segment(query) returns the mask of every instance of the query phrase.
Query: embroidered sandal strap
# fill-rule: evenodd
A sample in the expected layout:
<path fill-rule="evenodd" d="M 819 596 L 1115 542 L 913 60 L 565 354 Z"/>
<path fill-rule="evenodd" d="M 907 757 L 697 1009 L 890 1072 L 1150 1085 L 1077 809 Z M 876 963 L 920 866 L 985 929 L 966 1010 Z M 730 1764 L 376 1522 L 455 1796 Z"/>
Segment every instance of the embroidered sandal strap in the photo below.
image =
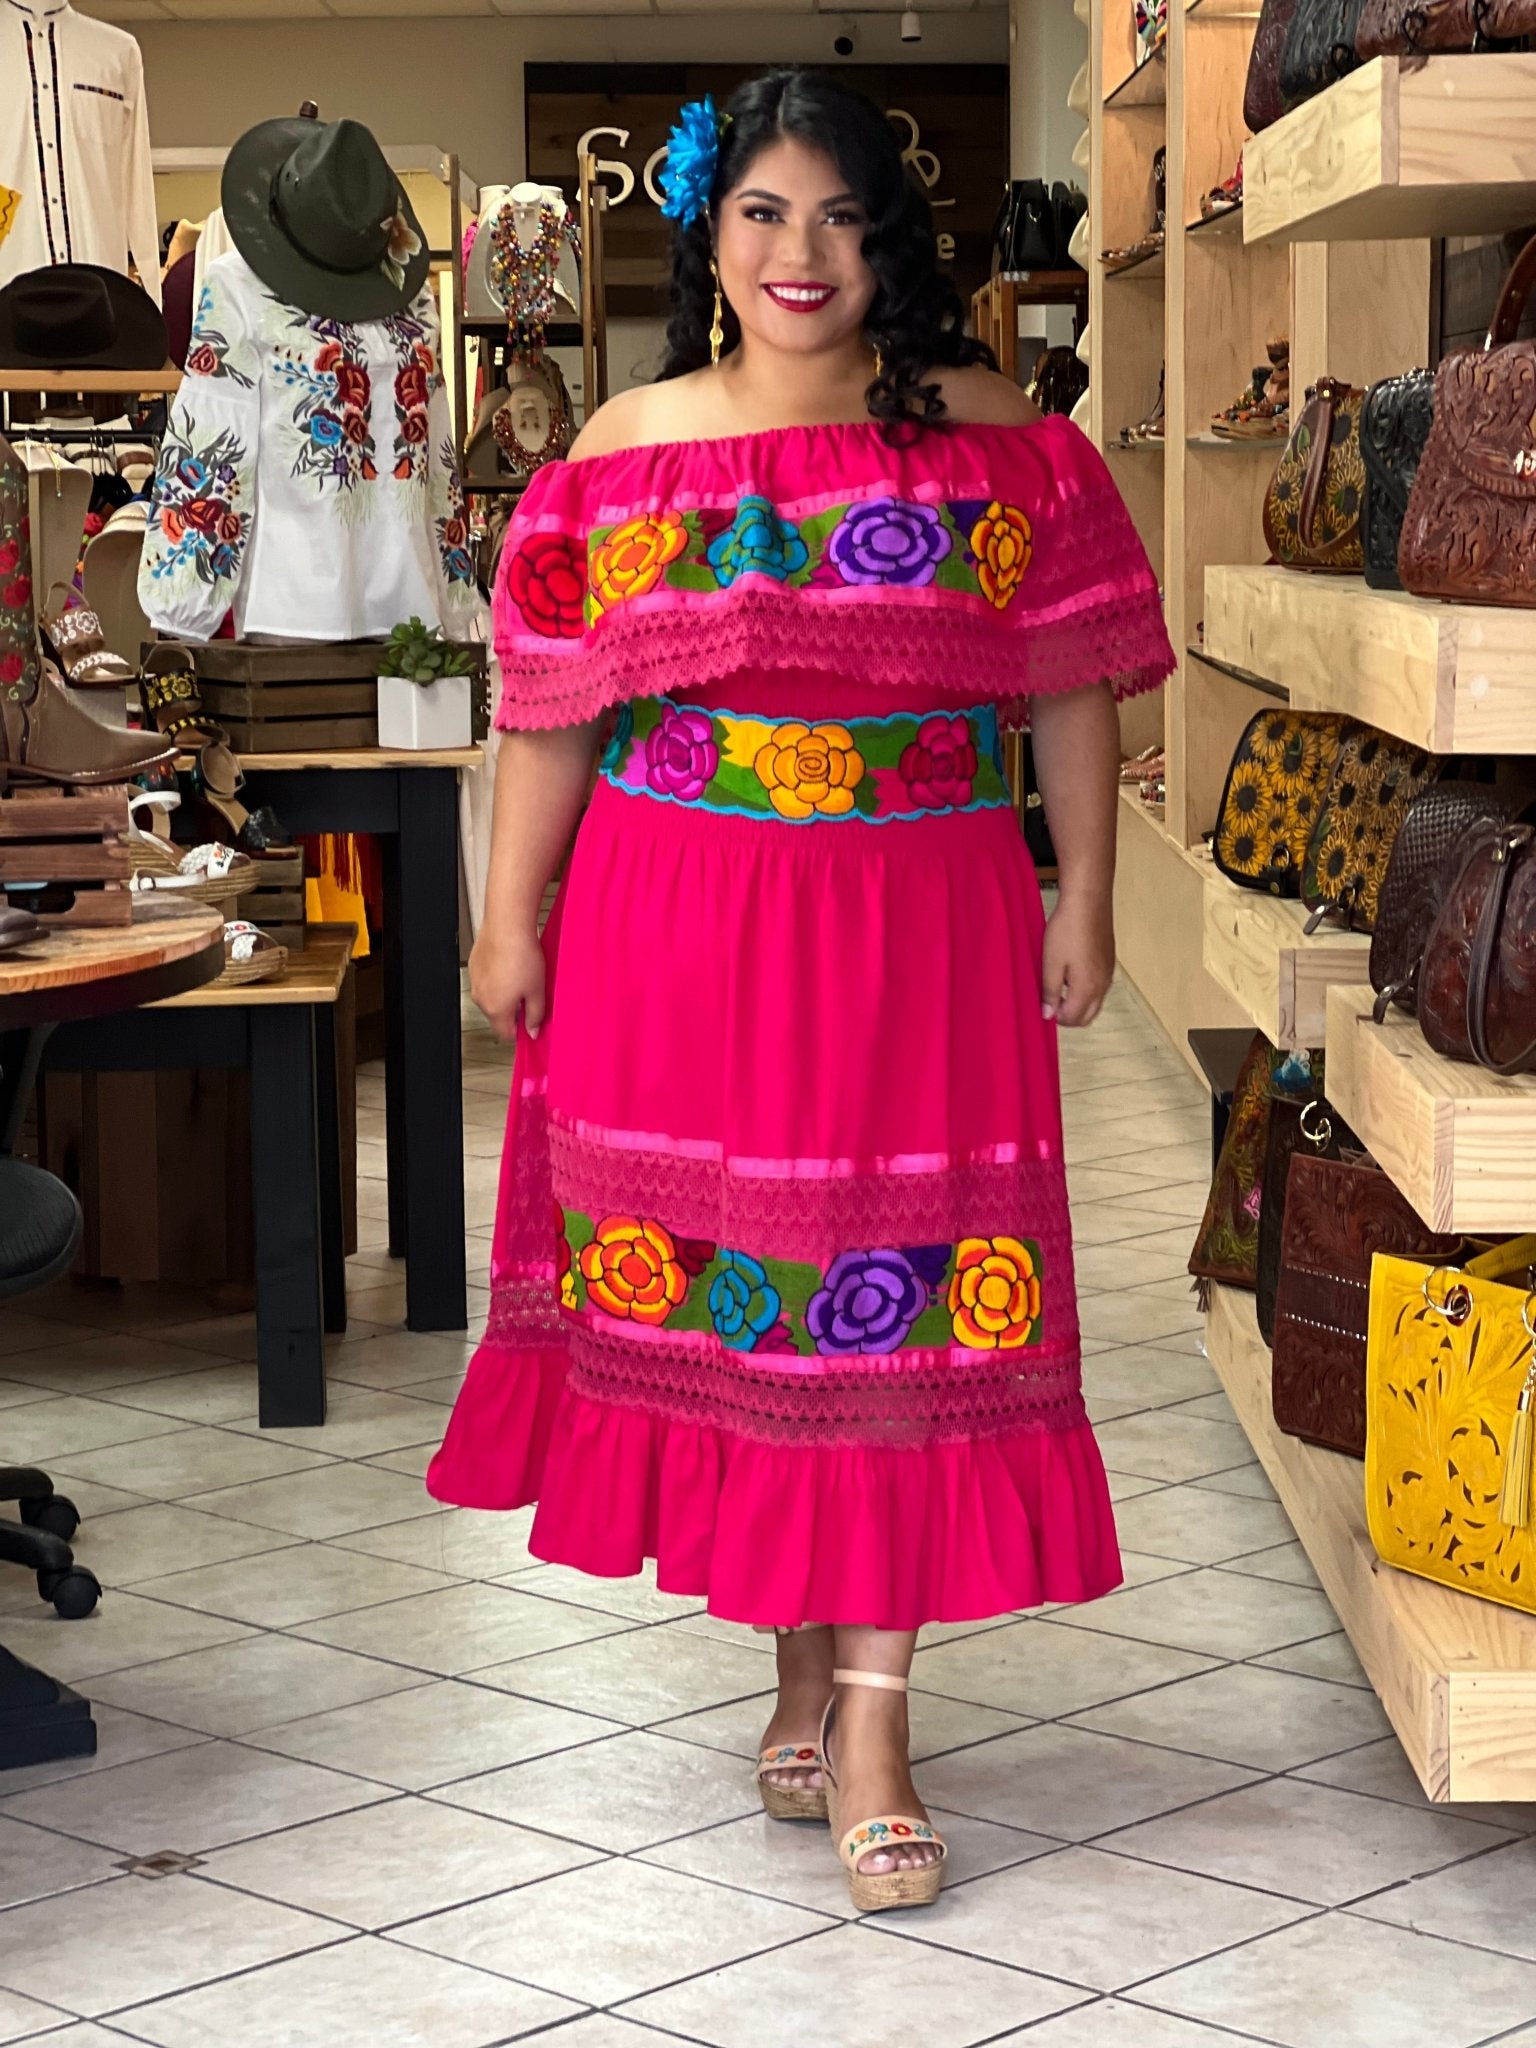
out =
<path fill-rule="evenodd" d="M 943 1838 L 930 1824 L 910 1816 L 886 1815 L 867 1821 L 847 1830 L 839 1843 L 838 1856 L 854 1871 L 861 1856 L 878 1851 L 896 1851 L 914 1844 L 932 1844 L 938 1849 L 938 1862 L 947 1861 L 948 1847 Z"/>
<path fill-rule="evenodd" d="M 760 1781 L 771 1771 L 793 1769 L 822 1770 L 824 1766 L 821 1750 L 813 1744 L 770 1746 L 761 1751 L 756 1770 L 756 1777 Z"/>

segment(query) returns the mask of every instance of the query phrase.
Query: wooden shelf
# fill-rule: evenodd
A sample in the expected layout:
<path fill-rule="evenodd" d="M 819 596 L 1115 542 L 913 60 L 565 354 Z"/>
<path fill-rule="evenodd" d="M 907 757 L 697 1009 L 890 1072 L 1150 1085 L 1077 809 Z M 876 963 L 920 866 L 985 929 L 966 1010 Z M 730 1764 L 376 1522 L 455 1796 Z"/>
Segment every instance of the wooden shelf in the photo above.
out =
<path fill-rule="evenodd" d="M 484 758 L 481 746 L 476 742 L 466 747 L 435 749 L 399 749 L 380 747 L 328 750 L 313 752 L 248 752 L 238 755 L 239 766 L 247 772 L 313 769 L 359 772 L 406 768 L 461 768 L 481 766 Z"/>
<path fill-rule="evenodd" d="M 1491 234 L 1536 220 L 1536 52 L 1434 56 L 1415 67 L 1410 59 L 1378 58 L 1299 106 L 1249 142 L 1244 155 L 1246 241 L 1331 241 Z"/>
<path fill-rule="evenodd" d="M 1205 650 L 1211 658 L 1266 676 L 1287 687 L 1293 707 L 1346 712 L 1415 745 L 1442 754 L 1536 754 L 1536 612 L 1512 608 L 1448 605 L 1368 588 L 1359 577 L 1308 576 L 1276 567 L 1212 567 L 1205 573 Z"/>
<path fill-rule="evenodd" d="M 126 396 L 169 395 L 178 390 L 182 381 L 182 372 L 173 366 L 159 371 L 120 371 L 80 369 L 48 370 L 0 369 L 0 392 L 76 394 L 86 393 L 117 394 Z"/>
<path fill-rule="evenodd" d="M 1206 1322 L 1207 1354 L 1390 1720 L 1428 1798 L 1439 1803 L 1536 1799 L 1536 1619 L 1383 1566 L 1366 1528 L 1362 1465 L 1353 1459 L 1302 1443 L 1277 1431 L 1270 1406 L 1270 1359 L 1257 1330 L 1252 1295 L 1217 1286 Z"/>
<path fill-rule="evenodd" d="M 1430 1051 L 1416 1022 L 1394 1008 L 1380 1027 L 1371 1022 L 1369 992 L 1340 988 L 1328 995 L 1327 1080 L 1329 1098 L 1432 1230 L 1520 1233 L 1536 1220 L 1536 1076 L 1499 1077 L 1478 1066 L 1444 1059 Z"/>
<path fill-rule="evenodd" d="M 1167 84 L 1166 43 L 1153 56 L 1133 70 L 1112 90 L 1106 94 L 1103 103 L 1105 110 L 1166 105 Z"/>
<path fill-rule="evenodd" d="M 1231 235 L 1235 237 L 1241 236 L 1244 210 L 1242 202 L 1216 213 L 1193 220 L 1186 225 L 1186 234 L 1204 237 Z"/>
<path fill-rule="evenodd" d="M 1256 449 L 1271 451 L 1271 463 L 1278 463 L 1278 456 L 1272 451 L 1285 449 L 1288 436 L 1249 437 L 1223 436 L 1210 432 L 1186 436 L 1186 445 L 1189 449 L 1227 451 L 1235 450 L 1250 451 Z"/>
<path fill-rule="evenodd" d="M 1123 279 L 1160 280 L 1165 276 L 1165 245 L 1160 245 L 1127 262 L 1111 265 L 1105 262 L 1104 273 L 1106 283 L 1113 283 Z"/>
<path fill-rule="evenodd" d="M 1154 452 L 1160 455 L 1164 452 L 1166 444 L 1165 437 L 1126 442 L 1114 441 L 1105 444 L 1105 453 L 1110 455 L 1122 453 L 1137 453 L 1142 454 Z"/>
<path fill-rule="evenodd" d="M 1088 297 L 1089 279 L 1086 270 L 1074 267 L 1065 270 L 1010 273 L 1000 273 L 991 283 L 1004 287 L 1018 305 L 1073 304 Z"/>
<path fill-rule="evenodd" d="M 1327 993 L 1333 984 L 1368 987 L 1369 936 L 1324 927 L 1309 937 L 1302 930 L 1309 914 L 1300 902 L 1237 887 L 1210 864 L 1207 874 L 1203 908 L 1203 960 L 1207 971 L 1277 1047 L 1321 1047 L 1327 1038 Z"/>

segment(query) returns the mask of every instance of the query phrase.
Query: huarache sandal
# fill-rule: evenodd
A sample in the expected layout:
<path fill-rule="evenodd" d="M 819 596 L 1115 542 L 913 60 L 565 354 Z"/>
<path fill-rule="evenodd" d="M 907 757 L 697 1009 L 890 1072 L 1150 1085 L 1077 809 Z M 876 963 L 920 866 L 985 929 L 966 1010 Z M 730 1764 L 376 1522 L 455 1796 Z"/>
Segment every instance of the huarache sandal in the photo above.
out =
<path fill-rule="evenodd" d="M 938 1899 L 949 1847 L 930 1823 L 913 1815 L 881 1815 L 844 1828 L 836 1777 L 831 1763 L 829 1743 L 836 1697 L 824 1713 L 820 1741 L 831 1831 L 839 1858 L 847 1868 L 852 1902 L 856 1911 L 867 1912 L 931 1905 Z M 933 1845 L 939 1852 L 935 1859 L 918 1867 L 874 1873 L 860 1872 L 860 1859 L 874 1852 L 893 1852 L 920 1844 Z M 906 1693 L 909 1680 L 885 1674 L 839 1669 L 834 1671 L 834 1684 L 861 1686 Z"/>
<path fill-rule="evenodd" d="M 225 965 L 216 982 L 222 985 L 244 985 L 272 979 L 284 972 L 288 956 L 287 948 L 246 920 L 230 920 L 224 924 Z"/>
<path fill-rule="evenodd" d="M 821 1772 L 825 1781 L 826 1767 L 820 1748 L 810 1744 L 792 1745 L 767 1747 L 760 1753 L 755 1774 L 764 1810 L 771 1819 L 827 1821 L 828 1817 L 828 1796 L 825 1786 L 789 1785 L 772 1781 L 768 1774 L 775 1771 L 798 1770 Z"/>

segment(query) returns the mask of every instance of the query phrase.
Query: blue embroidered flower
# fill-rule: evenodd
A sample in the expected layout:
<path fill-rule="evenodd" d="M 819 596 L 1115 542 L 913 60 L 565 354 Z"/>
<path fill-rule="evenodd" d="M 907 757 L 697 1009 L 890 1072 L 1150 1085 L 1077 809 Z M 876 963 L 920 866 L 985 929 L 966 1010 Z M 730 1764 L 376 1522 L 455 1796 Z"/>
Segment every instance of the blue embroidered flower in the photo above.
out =
<path fill-rule="evenodd" d="M 749 573 L 765 574 L 781 582 L 806 565 L 810 552 L 794 526 L 778 516 L 770 499 L 754 495 L 742 499 L 732 526 L 712 541 L 705 553 L 721 587 L 728 587 L 741 575 Z"/>
<path fill-rule="evenodd" d="M 199 491 L 209 482 L 209 470 L 207 464 L 199 458 L 190 456 L 181 458 L 176 467 L 177 481 L 191 491 Z"/>
<path fill-rule="evenodd" d="M 626 700 L 619 708 L 612 735 L 604 751 L 599 766 L 605 772 L 612 773 L 617 771 L 624 759 L 634 733 L 634 718 L 632 704 Z"/>
<path fill-rule="evenodd" d="M 683 106 L 678 123 L 670 131 L 667 157 L 658 179 L 665 194 L 661 210 L 664 216 L 678 221 L 685 228 L 707 209 L 718 163 L 722 124 L 711 95 Z"/>
<path fill-rule="evenodd" d="M 745 1253 L 721 1250 L 719 1268 L 710 1286 L 708 1304 L 715 1328 L 727 1347 L 749 1351 L 774 1324 L 781 1308 L 781 1297 L 769 1282 L 763 1265 Z"/>
<path fill-rule="evenodd" d="M 326 412 L 316 412 L 310 420 L 309 427 L 311 439 L 321 446 L 335 446 L 341 441 L 343 429 L 340 422 Z"/>

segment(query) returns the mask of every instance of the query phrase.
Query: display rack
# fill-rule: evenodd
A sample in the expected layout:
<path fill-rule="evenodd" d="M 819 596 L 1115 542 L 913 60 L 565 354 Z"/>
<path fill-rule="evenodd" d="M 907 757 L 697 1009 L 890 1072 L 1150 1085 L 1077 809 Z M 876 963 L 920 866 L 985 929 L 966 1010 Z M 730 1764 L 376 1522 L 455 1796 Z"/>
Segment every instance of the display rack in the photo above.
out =
<path fill-rule="evenodd" d="M 1536 184 L 1511 182 L 1527 164 L 1536 100 L 1536 57 L 1491 55 L 1370 64 L 1294 112 L 1247 147 L 1243 238 L 1201 238 L 1237 265 L 1287 263 L 1293 394 L 1327 371 L 1359 387 L 1429 359 L 1429 236 L 1448 231 L 1491 233 L 1536 215 Z M 1307 575 L 1234 559 L 1231 543 L 1190 560 L 1183 625 L 1199 604 L 1204 630 L 1169 695 L 1169 832 L 1210 829 L 1220 774 L 1243 717 L 1278 691 L 1296 707 L 1346 713 L 1441 754 L 1536 754 L 1536 616 L 1528 611 L 1436 604 L 1367 588 L 1359 576 Z M 1326 1048 L 1328 1097 L 1424 1221 L 1436 1231 L 1517 1234 L 1536 1223 L 1536 1077 L 1504 1078 L 1433 1053 L 1414 1019 L 1395 1011 L 1374 1022 L 1366 940 L 1323 930 L 1307 936 L 1301 907 L 1233 887 L 1211 869 L 1206 880 L 1201 946 L 1209 977 L 1275 1044 Z M 1281 1435 L 1270 1412 L 1268 1359 L 1247 1296 L 1216 1288 L 1206 1323 L 1206 1351 L 1430 1798 L 1468 1801 L 1536 1798 L 1536 1620 L 1381 1566 L 1367 1534 L 1361 1464 Z M 1194 21 L 1186 15 L 1171 34 L 1171 100 Z"/>
<path fill-rule="evenodd" d="M 971 296 L 972 332 L 991 347 L 1003 374 L 1015 382 L 1019 380 L 1018 344 L 1020 310 L 1025 307 L 1070 306 L 1075 310 L 1074 338 L 1080 336 L 1087 310 L 1089 286 L 1087 273 L 1079 269 L 992 277 Z"/>

